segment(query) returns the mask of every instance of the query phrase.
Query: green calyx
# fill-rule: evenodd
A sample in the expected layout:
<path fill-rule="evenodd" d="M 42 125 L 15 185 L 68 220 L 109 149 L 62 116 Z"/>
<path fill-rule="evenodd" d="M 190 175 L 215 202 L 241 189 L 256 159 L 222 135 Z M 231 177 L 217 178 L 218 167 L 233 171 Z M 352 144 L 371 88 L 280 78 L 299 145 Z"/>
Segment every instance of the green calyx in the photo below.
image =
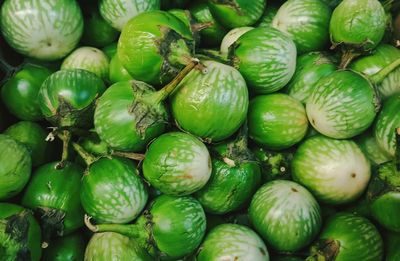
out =
<path fill-rule="evenodd" d="M 334 261 L 339 253 L 340 249 L 340 242 L 336 240 L 328 239 L 324 239 L 317 241 L 311 248 L 311 254 L 307 259 L 306 257 L 306 261 Z"/>

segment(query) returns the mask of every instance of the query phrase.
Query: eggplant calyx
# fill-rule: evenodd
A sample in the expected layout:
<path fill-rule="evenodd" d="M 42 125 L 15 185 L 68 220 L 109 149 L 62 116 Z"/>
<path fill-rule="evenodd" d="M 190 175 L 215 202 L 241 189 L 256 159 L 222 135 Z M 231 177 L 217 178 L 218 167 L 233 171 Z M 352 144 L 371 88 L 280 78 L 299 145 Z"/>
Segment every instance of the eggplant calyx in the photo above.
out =
<path fill-rule="evenodd" d="M 396 168 L 395 164 L 391 161 L 392 162 L 387 162 L 382 164 L 378 167 L 377 172 L 374 176 L 368 188 L 367 195 L 368 200 L 372 202 L 373 201 L 380 196 L 389 192 L 400 192 L 400 172 Z"/>
<path fill-rule="evenodd" d="M 89 153 L 79 144 L 75 142 L 72 142 L 72 145 L 74 149 L 82 158 L 85 162 L 88 167 L 98 160 L 98 158 Z"/>
<path fill-rule="evenodd" d="M 340 241 L 331 239 L 321 239 L 316 242 L 311 248 L 311 254 L 307 259 L 306 257 L 306 261 L 332 261 L 336 260 L 336 256 L 339 254 L 341 243 L 340 245 Z"/>
<path fill-rule="evenodd" d="M 54 235 L 63 236 L 64 232 L 64 221 L 66 213 L 62 210 L 53 208 L 45 207 L 38 207 L 35 211 L 36 215 L 40 221 L 40 223 L 43 233 L 43 237 L 42 248 L 47 248 L 51 239 Z"/>

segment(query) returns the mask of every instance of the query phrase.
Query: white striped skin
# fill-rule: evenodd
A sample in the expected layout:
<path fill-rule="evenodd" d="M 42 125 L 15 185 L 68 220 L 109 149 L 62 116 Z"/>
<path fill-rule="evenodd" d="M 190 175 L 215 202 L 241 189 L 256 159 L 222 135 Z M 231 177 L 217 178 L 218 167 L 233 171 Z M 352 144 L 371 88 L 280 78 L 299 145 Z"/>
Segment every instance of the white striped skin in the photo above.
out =
<path fill-rule="evenodd" d="M 251 221 L 255 228 L 267 242 L 270 245 L 278 251 L 285 251 L 293 252 L 298 250 L 309 244 L 318 233 L 321 227 L 322 223 L 320 208 L 313 195 L 300 185 L 294 182 L 285 180 L 276 180 L 265 184 L 259 189 L 254 196 L 251 202 L 249 210 L 249 216 Z"/>
<path fill-rule="evenodd" d="M 138 246 L 135 240 L 120 234 L 113 232 L 106 232 L 102 233 L 95 233 L 90 240 L 86 248 L 84 261 L 149 261 L 153 259 L 142 249 Z"/>
<path fill-rule="evenodd" d="M 275 28 L 284 32 L 288 33 L 296 44 L 297 50 L 299 54 L 323 49 L 329 41 L 329 23 L 331 14 L 331 10 L 328 5 L 319 0 L 288 0 L 279 9 L 273 20 L 272 25 Z"/>
<path fill-rule="evenodd" d="M 374 130 L 375 137 L 380 147 L 391 157 L 395 157 L 395 129 L 400 127 L 400 95 L 394 95 L 384 102 L 383 108 L 379 114 L 375 123 Z"/>
<path fill-rule="evenodd" d="M 94 73 L 105 81 L 108 79 L 109 69 L 109 60 L 107 56 L 100 50 L 96 48 L 90 47 L 80 47 L 72 52 L 70 55 L 65 58 L 61 66 L 61 69 L 84 69 Z"/>
<path fill-rule="evenodd" d="M 124 26 L 130 19 L 143 12 L 151 10 L 160 10 L 160 0 L 100 0 L 99 4 L 99 8 L 101 16 L 113 27 L 121 32 Z"/>
<path fill-rule="evenodd" d="M 256 28 L 242 35 L 235 43 L 235 48 L 232 59 L 234 65 L 242 74 L 250 88 L 255 92 L 265 94 L 277 91 L 285 86 L 290 80 L 295 72 L 297 52 L 296 47 L 294 43 L 289 36 L 271 27 Z"/>
<path fill-rule="evenodd" d="M 228 55 L 229 49 L 229 48 L 240 36 L 249 31 L 255 28 L 253 27 L 238 27 L 240 28 L 235 28 L 231 30 L 226 34 L 222 40 L 220 47 L 220 53 L 223 55 Z"/>
<path fill-rule="evenodd" d="M 245 226 L 234 224 L 223 224 L 216 227 L 209 232 L 199 249 L 199 253 L 197 257 L 197 261 L 269 261 L 269 256 L 267 248 L 261 238 L 252 230 Z"/>
<path fill-rule="evenodd" d="M 365 131 L 372 123 L 376 114 L 376 96 L 373 87 L 369 81 L 360 74 L 350 71 L 341 70 L 332 73 L 319 81 L 316 84 L 310 98 L 306 101 L 306 110 L 309 121 L 317 131 L 329 137 L 339 139 L 344 139 L 351 138 Z"/>
<path fill-rule="evenodd" d="M 292 173 L 293 179 L 308 188 L 319 201 L 330 204 L 341 204 L 353 201 L 361 195 L 367 186 L 371 175 L 369 162 L 358 146 L 353 141 L 347 140 L 336 140 L 326 137 L 318 135 L 307 139 L 298 149 L 294 155 L 292 163 Z"/>
<path fill-rule="evenodd" d="M 59 59 L 65 56 L 76 47 L 79 41 L 83 31 L 83 17 L 78 3 L 74 0 L 6 0 L 1 8 L 0 23 L 2 32 L 7 42 L 18 52 L 24 55 L 42 60 L 46 60 L 50 61 Z"/>

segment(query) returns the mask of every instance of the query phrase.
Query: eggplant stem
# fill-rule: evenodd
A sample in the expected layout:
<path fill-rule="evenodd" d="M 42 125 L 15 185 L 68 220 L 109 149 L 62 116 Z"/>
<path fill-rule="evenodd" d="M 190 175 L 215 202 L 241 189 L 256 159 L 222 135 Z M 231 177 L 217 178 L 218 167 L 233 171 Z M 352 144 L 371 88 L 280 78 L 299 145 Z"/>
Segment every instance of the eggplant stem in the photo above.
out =
<path fill-rule="evenodd" d="M 91 231 L 95 233 L 98 232 L 98 227 L 92 223 L 91 222 L 92 217 L 86 214 L 85 214 L 84 218 L 84 222 L 87 228 Z"/>
<path fill-rule="evenodd" d="M 71 138 L 71 132 L 67 130 L 63 130 L 61 134 L 58 134 L 58 137 L 62 140 L 63 144 L 63 148 L 61 160 L 56 166 L 57 169 L 61 169 L 64 168 L 66 161 L 68 160 L 69 154 L 68 149 L 69 151 L 69 145 Z"/>
<path fill-rule="evenodd" d="M 145 155 L 144 154 L 128 152 L 118 151 L 113 151 L 112 150 L 111 155 L 116 156 L 127 158 L 138 161 L 142 161 L 145 157 Z"/>
<path fill-rule="evenodd" d="M 357 57 L 361 55 L 360 53 L 355 52 L 351 50 L 343 50 L 342 56 L 341 58 L 341 62 L 339 66 L 340 69 L 346 69 L 349 64 Z"/>
<path fill-rule="evenodd" d="M 94 225 L 91 221 L 92 217 L 85 214 L 84 221 L 85 224 L 87 228 L 91 231 L 95 233 L 100 232 L 115 232 L 132 238 L 136 238 L 139 234 L 136 230 L 136 226 L 134 224 L 128 225 L 130 224 L 102 224 Z"/>
<path fill-rule="evenodd" d="M 400 66 L 400 59 L 397 59 L 387 66 L 378 72 L 373 75 L 369 77 L 370 81 L 374 84 L 379 84 L 394 70 Z"/>
<path fill-rule="evenodd" d="M 212 27 L 215 24 L 212 22 L 206 22 L 202 23 L 196 23 L 191 25 L 191 28 L 193 32 L 198 32 L 205 29 Z"/>
<path fill-rule="evenodd" d="M 88 166 L 89 166 L 94 163 L 97 159 L 96 157 L 86 151 L 82 146 L 75 142 L 72 142 L 72 145 L 75 151 L 80 155 L 87 165 Z"/>

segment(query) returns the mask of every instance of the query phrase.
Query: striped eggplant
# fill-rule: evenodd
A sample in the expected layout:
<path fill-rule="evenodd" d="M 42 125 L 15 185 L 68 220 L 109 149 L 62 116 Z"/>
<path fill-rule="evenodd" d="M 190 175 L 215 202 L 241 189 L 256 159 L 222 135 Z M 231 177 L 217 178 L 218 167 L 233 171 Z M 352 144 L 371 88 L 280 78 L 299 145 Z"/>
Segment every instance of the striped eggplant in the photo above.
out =
<path fill-rule="evenodd" d="M 322 225 L 321 212 L 318 204 L 313 195 L 300 185 L 294 182 L 286 180 L 276 180 L 265 184 L 257 191 L 252 200 L 249 209 L 249 213 L 250 219 L 255 228 L 269 245 L 278 251 L 293 252 L 301 249 L 310 243 L 318 233 Z"/>
<path fill-rule="evenodd" d="M 383 150 L 379 145 L 372 131 L 367 130 L 367 131 L 360 135 L 355 138 L 355 140 L 363 152 L 367 157 L 371 163 L 372 165 L 377 166 L 383 163 L 387 162 L 391 160 L 391 158 L 386 151 Z"/>
<path fill-rule="evenodd" d="M 292 175 L 293 179 L 308 188 L 318 200 L 324 203 L 335 205 L 351 202 L 358 198 L 366 188 L 371 176 L 370 167 L 370 163 L 356 143 L 350 140 L 337 140 L 319 135 L 310 138 L 300 145 L 294 155 L 292 163 Z"/>
<path fill-rule="evenodd" d="M 385 261 L 395 261 L 400 260 L 400 250 L 398 246 L 399 246 L 400 242 L 400 234 L 398 233 L 390 232 L 386 232 L 386 235 L 384 236 L 385 250 Z"/>
<path fill-rule="evenodd" d="M 359 58 L 350 64 L 349 68 L 358 72 L 362 73 L 367 76 L 372 76 L 376 74 L 382 70 L 386 68 L 392 63 L 400 59 L 400 50 L 390 45 L 386 44 L 380 44 L 376 49 L 371 55 Z M 383 98 L 387 98 L 392 95 L 400 93 L 400 68 L 398 67 L 387 73 L 382 82 L 377 85 L 377 89 Z"/>
<path fill-rule="evenodd" d="M 18 261 L 20 260 L 39 261 L 41 256 L 41 231 L 37 222 L 30 211 L 18 205 L 7 203 L 0 203 L 0 250 L 1 260 L 8 261 Z"/>
<path fill-rule="evenodd" d="M 255 146 L 252 150 L 255 157 L 261 165 L 262 181 L 264 183 L 277 179 L 290 179 L 291 173 L 290 164 L 293 157 L 293 153 L 286 151 L 277 151 L 265 149 L 264 147 Z"/>
<path fill-rule="evenodd" d="M 111 83 L 116 83 L 122 81 L 126 81 L 133 80 L 132 76 L 128 73 L 128 72 L 122 65 L 117 54 L 113 56 L 110 61 L 109 68 L 108 77 Z"/>
<path fill-rule="evenodd" d="M 177 87 L 177 90 L 172 94 L 170 99 L 172 114 L 178 126 L 182 129 L 209 142 L 217 142 L 226 139 L 236 132 L 243 123 L 246 117 L 249 102 L 248 97 L 248 90 L 245 81 L 239 72 L 232 67 L 215 61 L 204 61 L 203 63 L 207 72 L 195 70 L 189 73 Z"/>
<path fill-rule="evenodd" d="M 379 107 L 379 102 L 375 91 L 370 81 L 360 74 L 347 70 L 338 70 L 328 75 L 316 83 L 315 87 L 306 103 L 306 109 L 308 118 L 313 127 L 319 132 L 329 137 L 337 139 L 344 139 L 351 138 L 363 132 L 371 125 L 374 120 Z"/>
<path fill-rule="evenodd" d="M 8 135 L 0 134 L 0 163 L 1 161 L 0 170 L 0 200 L 4 200 L 12 197 L 18 194 L 25 186 L 30 178 L 31 174 L 31 170 L 32 162 L 31 157 L 27 148 L 9 136 Z"/>
<path fill-rule="evenodd" d="M 126 68 L 129 73 L 134 79 L 157 85 L 170 81 L 184 66 L 191 62 L 194 45 L 193 35 L 189 27 L 184 24 L 181 20 L 172 14 L 162 11 L 150 11 L 141 14 L 135 17 L 128 22 L 124 28 L 119 39 L 117 51 L 122 65 Z"/>
<path fill-rule="evenodd" d="M 226 29 L 213 17 L 211 13 L 208 5 L 204 2 L 198 2 L 191 6 L 189 10 L 192 15 L 194 19 L 197 23 L 203 23 L 205 24 L 210 23 L 212 24 L 200 31 L 201 43 L 207 46 L 218 46 L 221 42 L 222 39 L 226 33 Z"/>
<path fill-rule="evenodd" d="M 118 30 L 121 31 L 128 22 L 130 20 L 134 17 L 144 12 L 154 10 L 160 10 L 160 0 L 99 0 L 99 8 L 101 16 L 113 27 Z"/>
<path fill-rule="evenodd" d="M 351 61 L 355 57 L 363 53 L 373 50 L 380 42 L 384 36 L 386 24 L 386 16 L 385 11 L 381 3 L 377 0 L 343 0 L 334 10 L 331 17 L 329 30 L 330 32 L 330 36 L 333 47 L 340 46 L 342 47 L 343 56 L 342 57 L 341 68 L 345 68 Z"/>
<path fill-rule="evenodd" d="M 269 254 L 267 248 L 261 238 L 251 229 L 245 226 L 234 224 L 222 224 L 212 229 L 212 230 L 208 233 L 199 249 L 196 260 L 201 261 L 231 260 L 244 261 L 248 260 L 255 261 L 269 261 Z"/>
<path fill-rule="evenodd" d="M 105 86 L 103 82 L 98 76 L 91 72 L 80 69 L 69 69 L 56 72 L 49 76 L 43 83 L 39 91 L 38 98 L 41 111 L 48 121 L 59 127 L 73 127 L 90 125 L 90 120 L 92 116 L 96 98 L 104 92 Z"/>
<path fill-rule="evenodd" d="M 148 198 L 147 190 L 139 175 L 138 171 L 132 162 L 128 159 L 116 157 L 104 157 L 96 158 L 84 150 L 80 145 L 73 143 L 74 148 L 86 162 L 87 166 L 85 173 L 82 179 L 82 183 L 80 191 L 80 197 L 82 205 L 85 211 L 97 221 L 104 223 L 127 223 L 135 219 L 141 212 L 144 208 Z"/>
<path fill-rule="evenodd" d="M 319 0 L 288 0 L 281 6 L 273 20 L 272 25 L 275 28 L 289 34 L 295 43 L 299 54 L 303 54 L 308 52 L 321 50 L 326 47 L 329 41 L 329 26 L 332 10 L 327 4 Z"/>
<path fill-rule="evenodd" d="M 396 141 L 395 134 L 395 129 L 400 127 L 400 95 L 398 94 L 391 97 L 384 102 L 382 109 L 378 115 L 374 127 L 374 134 L 379 146 L 391 157 L 394 157 L 395 153 L 395 145 Z"/>
<path fill-rule="evenodd" d="M 81 185 L 81 181 L 83 170 L 79 165 L 67 161 L 63 169 L 56 169 L 57 162 L 43 165 L 37 169 L 26 187 L 21 200 L 22 205 L 33 210 L 40 218 L 39 219 L 43 234 L 43 242 L 42 247 L 45 248 L 51 243 L 50 239 L 54 236 L 60 236 L 67 235 L 75 231 L 83 225 L 83 220 L 84 212 L 82 208 L 79 196 Z"/>
<path fill-rule="evenodd" d="M 80 47 L 75 50 L 65 58 L 61 66 L 61 70 L 70 69 L 82 69 L 86 70 L 95 74 L 99 77 L 104 81 L 108 81 L 109 67 L 109 60 L 107 56 L 100 50 L 96 48 L 92 47 Z"/>
<path fill-rule="evenodd" d="M 264 11 L 264 13 L 257 23 L 257 27 L 267 27 L 272 26 L 272 22 L 279 9 L 279 5 L 276 3 L 268 3 Z"/>
<path fill-rule="evenodd" d="M 38 59 L 50 61 L 62 58 L 74 49 L 80 40 L 83 30 L 83 17 L 79 6 L 76 0 L 57 0 L 59 1 L 47 0 L 36 1 L 34 0 L 5 0 L 1 8 L 0 27 L 5 39 L 16 51 L 24 55 Z"/>
<path fill-rule="evenodd" d="M 263 94 L 275 92 L 284 87 L 290 80 L 295 72 L 297 51 L 294 43 L 287 34 L 281 32 L 271 27 L 260 27 L 247 32 L 240 37 L 231 47 L 229 56 L 235 68 L 237 68 L 243 76 L 252 91 Z"/>
<path fill-rule="evenodd" d="M 349 213 L 341 212 L 329 218 L 326 222 L 318 239 L 311 247 L 311 255 L 305 260 L 308 261 L 326 260 L 345 261 L 352 261 L 356 260 L 371 261 L 380 261 L 383 257 L 383 244 L 381 236 L 375 226 L 366 218 Z"/>
<path fill-rule="evenodd" d="M 160 90 L 156 92 L 153 87 L 143 82 L 133 80 L 131 81 L 118 82 L 107 89 L 98 101 L 96 107 L 94 115 L 94 123 L 96 131 L 101 139 L 107 143 L 112 149 L 116 149 L 124 151 L 142 151 L 150 141 L 162 134 L 165 130 L 168 122 L 168 115 L 167 110 L 163 101 L 178 85 L 187 74 L 197 65 L 197 61 L 191 63 L 180 72 L 173 81 Z"/>
<path fill-rule="evenodd" d="M 392 161 L 383 164 L 379 166 L 369 186 L 368 193 L 368 197 L 372 216 L 378 223 L 388 230 L 396 232 L 400 232 L 400 222 L 399 218 L 400 212 L 400 162 Z M 399 167 L 395 164 L 399 164 Z"/>
<path fill-rule="evenodd" d="M 246 127 L 243 127 L 235 140 L 224 142 L 215 146 L 211 149 L 214 155 L 212 159 L 212 171 L 210 179 L 204 187 L 195 193 L 196 197 L 208 213 L 223 214 L 239 209 L 249 202 L 252 196 L 260 185 L 261 177 L 261 170 L 259 165 L 255 160 L 251 152 L 247 147 L 247 138 Z"/>
<path fill-rule="evenodd" d="M 95 233 L 90 240 L 86 248 L 84 256 L 84 261 L 102 261 L 119 260 L 149 261 L 153 260 L 137 243 L 135 240 L 121 234 L 112 232 L 106 232 L 102 233 Z"/>
<path fill-rule="evenodd" d="M 227 57 L 229 53 L 229 49 L 238 39 L 241 36 L 245 33 L 253 29 L 254 29 L 254 27 L 250 27 L 249 26 L 245 27 L 241 27 L 235 28 L 229 31 L 224 37 L 221 42 L 220 49 L 220 53 L 221 53 L 223 57 Z"/>
<path fill-rule="evenodd" d="M 42 258 L 42 261 L 63 261 L 67 260 L 82 261 L 84 258 L 85 248 L 86 244 L 85 240 L 79 232 L 59 238 L 52 242 L 52 246 L 44 250 Z"/>
<path fill-rule="evenodd" d="M 93 226 L 88 219 L 86 221 L 87 226 L 94 232 L 115 232 L 120 233 L 138 242 L 139 246 L 145 249 L 157 260 L 176 260 L 194 252 L 198 248 L 202 241 L 206 230 L 206 217 L 203 209 L 200 203 L 192 197 L 176 197 L 165 195 L 161 195 L 152 202 L 149 207 L 137 220 L 134 224 L 122 225 L 124 224 L 101 224 Z"/>
<path fill-rule="evenodd" d="M 44 80 L 51 74 L 50 70 L 45 67 L 27 64 L 22 67 L 22 69 L 14 74 L 1 88 L 1 94 L 2 100 L 8 111 L 20 119 L 24 120 L 35 121 L 42 119 L 43 117 L 37 97 L 40 88 Z"/>
<path fill-rule="evenodd" d="M 211 159 L 207 147 L 199 140 L 193 136 L 182 132 L 171 132 L 162 135 L 150 144 L 143 162 L 143 175 L 151 185 L 165 194 L 172 195 L 188 195 L 193 193 L 205 186 L 211 175 Z"/>
<path fill-rule="evenodd" d="M 21 121 L 8 127 L 3 133 L 7 135 L 26 146 L 26 147 L 30 153 L 32 160 L 32 166 L 36 167 L 45 163 L 52 159 L 52 154 L 55 150 L 54 143 L 46 142 L 46 138 L 48 134 L 44 128 L 38 124 L 34 122 L 25 121 Z"/>
<path fill-rule="evenodd" d="M 257 143 L 270 149 L 282 149 L 289 148 L 303 139 L 306 134 L 308 126 L 308 122 L 304 106 L 300 102 L 286 94 L 277 93 L 273 94 L 256 96 L 250 103 L 248 115 L 249 137 Z"/>
<path fill-rule="evenodd" d="M 232 28 L 252 25 L 261 17 L 265 9 L 266 1 L 262 0 L 234 0 L 230 1 L 216 0 L 208 0 L 208 4 L 213 15 L 224 27 L 232 29 Z"/>
<path fill-rule="evenodd" d="M 312 52 L 299 56 L 297 60 L 296 70 L 294 76 L 288 84 L 286 88 L 286 92 L 292 97 L 300 101 L 305 104 L 311 95 L 313 91 L 319 80 L 327 76 L 336 70 L 336 67 L 330 57 L 323 53 L 319 52 Z"/>

